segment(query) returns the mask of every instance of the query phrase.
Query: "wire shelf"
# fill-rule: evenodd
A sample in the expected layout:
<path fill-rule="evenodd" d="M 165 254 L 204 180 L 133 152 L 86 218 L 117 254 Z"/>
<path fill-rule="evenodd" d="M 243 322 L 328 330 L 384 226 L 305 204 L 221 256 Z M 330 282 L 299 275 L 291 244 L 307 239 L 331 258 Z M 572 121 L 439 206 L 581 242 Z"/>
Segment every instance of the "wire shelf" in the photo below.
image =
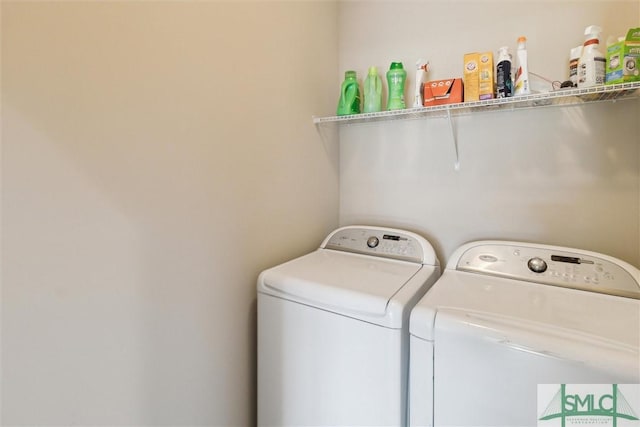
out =
<path fill-rule="evenodd" d="M 448 117 L 467 114 L 516 109 L 562 106 L 568 106 L 607 101 L 613 101 L 640 98 L 640 82 L 632 82 L 594 87 L 589 88 L 563 89 L 551 92 L 505 98 L 451 104 L 429 107 L 419 107 L 397 110 L 341 116 L 313 117 L 314 124 L 319 125 L 326 123 L 341 123 L 348 124 L 405 119 L 433 117 Z"/>

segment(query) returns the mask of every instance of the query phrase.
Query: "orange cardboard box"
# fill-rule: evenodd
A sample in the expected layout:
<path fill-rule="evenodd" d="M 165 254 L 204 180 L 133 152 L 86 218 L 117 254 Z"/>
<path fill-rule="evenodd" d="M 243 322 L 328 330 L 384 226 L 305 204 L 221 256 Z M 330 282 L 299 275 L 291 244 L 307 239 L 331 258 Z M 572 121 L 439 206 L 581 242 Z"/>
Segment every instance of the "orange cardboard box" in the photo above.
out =
<path fill-rule="evenodd" d="M 424 84 L 423 93 L 423 106 L 431 106 L 464 102 L 463 101 L 463 83 L 461 78 L 457 78 L 453 79 L 441 80 L 435 81 L 431 81 Z"/>

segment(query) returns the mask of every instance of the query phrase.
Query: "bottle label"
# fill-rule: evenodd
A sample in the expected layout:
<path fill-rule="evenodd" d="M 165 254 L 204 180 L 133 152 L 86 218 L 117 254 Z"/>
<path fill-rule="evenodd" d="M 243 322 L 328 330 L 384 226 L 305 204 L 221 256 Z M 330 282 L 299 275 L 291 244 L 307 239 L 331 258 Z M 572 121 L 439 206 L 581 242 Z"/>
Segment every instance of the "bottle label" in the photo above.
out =
<path fill-rule="evenodd" d="M 578 71 L 578 84 L 583 86 L 603 85 L 605 82 L 605 71 L 606 59 L 603 57 L 595 57 L 592 64 L 588 64 L 586 61 L 579 64 Z"/>
<path fill-rule="evenodd" d="M 577 59 L 572 59 L 569 63 L 569 79 L 575 84 L 577 83 L 578 75 L 578 59 L 576 58 Z"/>
<path fill-rule="evenodd" d="M 522 67 L 518 67 L 516 71 L 515 83 L 514 90 L 514 94 L 529 94 L 530 92 L 529 83 L 528 78 L 523 78 L 523 71 Z"/>
<path fill-rule="evenodd" d="M 513 96 L 513 92 L 511 76 L 511 63 L 508 61 L 501 61 L 497 66 L 497 83 L 497 97 L 500 98 L 509 97 Z"/>
<path fill-rule="evenodd" d="M 406 77 L 406 72 L 398 72 L 398 70 L 390 70 L 387 74 L 389 96 L 387 104 L 387 110 L 403 109 L 405 108 L 404 93 L 404 85 Z"/>
<path fill-rule="evenodd" d="M 605 78 L 606 72 L 605 74 L 606 66 L 606 59 L 603 57 L 597 57 L 593 60 L 595 60 L 595 78 L 596 84 L 601 85 L 605 84 Z"/>

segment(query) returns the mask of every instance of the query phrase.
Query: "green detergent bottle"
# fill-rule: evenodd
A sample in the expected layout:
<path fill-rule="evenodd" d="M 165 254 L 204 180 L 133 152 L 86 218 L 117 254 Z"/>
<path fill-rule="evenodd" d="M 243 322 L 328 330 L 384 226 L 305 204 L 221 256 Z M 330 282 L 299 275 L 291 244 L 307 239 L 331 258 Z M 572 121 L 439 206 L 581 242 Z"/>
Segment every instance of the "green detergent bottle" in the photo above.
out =
<path fill-rule="evenodd" d="M 389 70 L 386 75 L 388 84 L 388 98 L 387 109 L 390 110 L 405 109 L 404 91 L 407 72 L 406 73 L 401 62 L 392 62 Z"/>
<path fill-rule="evenodd" d="M 382 81 L 375 66 L 369 68 L 367 76 L 364 83 L 364 111 L 365 113 L 382 111 Z"/>
<path fill-rule="evenodd" d="M 341 94 L 337 109 L 337 115 L 347 115 L 360 113 L 360 92 L 355 71 L 350 70 L 345 72 L 345 79 L 341 87 Z"/>

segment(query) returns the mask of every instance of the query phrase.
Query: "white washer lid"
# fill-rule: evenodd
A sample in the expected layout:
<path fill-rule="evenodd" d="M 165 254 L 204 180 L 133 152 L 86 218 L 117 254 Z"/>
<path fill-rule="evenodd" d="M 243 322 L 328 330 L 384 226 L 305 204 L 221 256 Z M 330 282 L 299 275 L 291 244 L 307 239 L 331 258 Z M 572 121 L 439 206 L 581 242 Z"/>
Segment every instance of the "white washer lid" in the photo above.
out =
<path fill-rule="evenodd" d="M 411 315 L 410 326 L 411 335 L 433 341 L 437 312 L 450 313 L 470 324 L 474 323 L 482 324 L 484 319 L 493 324 L 501 324 L 510 329 L 531 329 L 531 325 L 538 325 L 535 329 L 563 331 L 589 339 L 608 342 L 637 351 L 640 344 L 640 300 L 516 280 L 490 276 L 462 271 L 446 270 L 439 280 L 414 308 Z"/>
<path fill-rule="evenodd" d="M 313 252 L 262 272 L 258 280 L 258 291 L 264 293 L 364 320 L 382 322 L 387 314 L 387 307 L 390 300 L 424 265 L 416 263 L 325 249 L 319 249 Z"/>

